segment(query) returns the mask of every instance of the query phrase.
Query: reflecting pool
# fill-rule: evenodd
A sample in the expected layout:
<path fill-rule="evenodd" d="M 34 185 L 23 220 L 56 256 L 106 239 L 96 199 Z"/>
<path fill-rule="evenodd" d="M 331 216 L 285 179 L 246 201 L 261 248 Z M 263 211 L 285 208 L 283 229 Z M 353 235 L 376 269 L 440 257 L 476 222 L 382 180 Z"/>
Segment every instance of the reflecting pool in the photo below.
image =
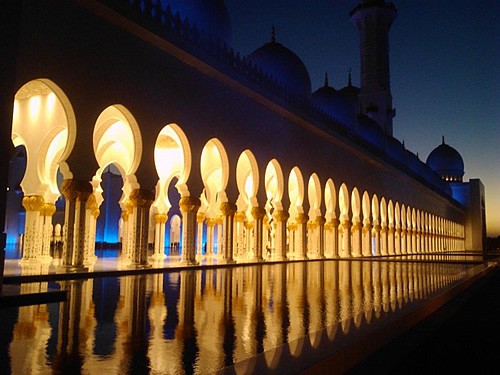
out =
<path fill-rule="evenodd" d="M 477 265 L 450 263 L 327 260 L 319 261 L 185 271 L 122 277 L 112 277 L 44 283 L 23 284 L 21 288 L 39 290 L 58 287 L 68 290 L 68 302 L 0 309 L 0 361 L 3 371 L 16 374 L 75 373 L 125 374 L 130 373 L 179 374 L 189 373 L 210 374 L 222 371 L 230 373 L 297 372 L 357 340 L 368 332 L 398 319 L 430 297 L 451 287 L 478 270 Z"/>

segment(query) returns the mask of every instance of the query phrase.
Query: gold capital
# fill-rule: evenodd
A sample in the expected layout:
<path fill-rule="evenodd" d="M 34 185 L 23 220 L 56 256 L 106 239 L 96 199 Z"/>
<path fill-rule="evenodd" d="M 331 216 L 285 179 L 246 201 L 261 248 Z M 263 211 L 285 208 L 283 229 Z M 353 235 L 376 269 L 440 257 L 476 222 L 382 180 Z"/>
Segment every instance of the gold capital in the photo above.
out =
<path fill-rule="evenodd" d="M 237 211 L 235 214 L 234 218 L 235 222 L 244 222 L 246 220 L 246 216 L 245 212 L 241 211 Z"/>
<path fill-rule="evenodd" d="M 56 212 L 56 208 L 55 204 L 47 203 L 45 203 L 41 209 L 40 211 L 41 215 L 46 216 L 51 216 Z"/>
<path fill-rule="evenodd" d="M 289 216 L 288 212 L 283 210 L 275 210 L 273 214 L 273 218 L 278 222 L 284 222 L 288 220 Z"/>
<path fill-rule="evenodd" d="M 251 211 L 252 217 L 256 220 L 263 219 L 266 214 L 266 210 L 262 208 L 258 207 L 253 207 Z"/>
<path fill-rule="evenodd" d="M 236 204 L 228 202 L 223 202 L 222 204 L 221 202 L 220 209 L 221 211 L 224 216 L 230 216 L 234 215 L 237 210 L 237 208 Z"/>
<path fill-rule="evenodd" d="M 165 224 L 168 219 L 168 215 L 166 214 L 159 213 L 154 215 L 155 223 L 158 224 Z"/>
<path fill-rule="evenodd" d="M 44 204 L 44 198 L 41 196 L 35 195 L 31 195 L 33 196 L 25 196 L 22 201 L 22 204 L 26 211 L 40 211 L 42 208 Z"/>
<path fill-rule="evenodd" d="M 197 214 L 197 223 L 203 223 L 203 222 L 205 219 L 205 213 L 199 212 Z"/>
<path fill-rule="evenodd" d="M 309 219 L 308 215 L 304 213 L 300 213 L 298 214 L 297 214 L 295 219 L 297 223 L 297 224 L 301 224 L 306 223 Z"/>
<path fill-rule="evenodd" d="M 315 223 L 319 225 L 324 225 L 326 221 L 324 217 L 322 216 L 317 216 L 315 219 Z"/>
<path fill-rule="evenodd" d="M 155 197 L 155 195 L 152 191 L 145 189 L 136 189 L 131 192 L 131 193 L 129 197 L 129 200 L 132 206 L 132 207 L 145 208 L 149 208 L 154 201 Z"/>
<path fill-rule="evenodd" d="M 182 197 L 180 200 L 179 204 L 181 211 L 186 213 L 193 212 L 197 212 L 200 206 L 201 206 L 201 202 L 199 198 L 192 196 L 188 196 L 186 197 Z"/>

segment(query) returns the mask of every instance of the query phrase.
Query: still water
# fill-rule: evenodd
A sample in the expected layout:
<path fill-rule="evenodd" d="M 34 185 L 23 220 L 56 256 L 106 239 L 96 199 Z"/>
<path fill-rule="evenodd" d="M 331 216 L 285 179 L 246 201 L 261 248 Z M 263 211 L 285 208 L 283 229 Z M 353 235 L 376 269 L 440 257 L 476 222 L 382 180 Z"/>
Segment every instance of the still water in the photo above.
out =
<path fill-rule="evenodd" d="M 294 263 L 185 271 L 135 276 L 100 278 L 49 283 L 23 284 L 23 288 L 41 290 L 58 287 L 68 290 L 68 302 L 4 309 L 0 309 L 0 372 L 19 374 L 75 373 L 104 374 L 150 373 L 155 374 L 210 374 L 222 371 L 230 373 L 297 372 L 358 339 L 367 332 L 397 319 L 430 297 L 458 283 L 472 272 L 470 265 L 445 263 L 342 261 L 315 261 Z"/>

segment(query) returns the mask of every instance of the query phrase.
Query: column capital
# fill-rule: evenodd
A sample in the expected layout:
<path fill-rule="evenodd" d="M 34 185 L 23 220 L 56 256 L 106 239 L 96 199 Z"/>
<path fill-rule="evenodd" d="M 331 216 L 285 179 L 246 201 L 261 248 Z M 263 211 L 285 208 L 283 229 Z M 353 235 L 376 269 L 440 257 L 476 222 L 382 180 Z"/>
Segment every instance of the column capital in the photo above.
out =
<path fill-rule="evenodd" d="M 371 224 L 367 223 L 363 225 L 363 233 L 366 233 L 371 232 L 372 227 L 375 228 L 376 231 L 380 231 L 380 226 L 378 226 L 378 230 L 377 230 L 376 226 L 372 226 Z"/>
<path fill-rule="evenodd" d="M 196 217 L 197 223 L 203 223 L 203 222 L 205 219 L 205 213 L 201 212 L 198 212 Z"/>
<path fill-rule="evenodd" d="M 128 219 L 129 212 L 127 210 L 123 210 L 121 213 L 121 218 L 124 220 L 122 221 L 127 221 Z"/>
<path fill-rule="evenodd" d="M 223 215 L 219 215 L 214 219 L 216 224 L 221 225 L 222 225 L 224 221 L 224 217 Z"/>
<path fill-rule="evenodd" d="M 292 223 L 288 225 L 287 228 L 288 230 L 292 231 L 297 230 L 297 223 Z"/>
<path fill-rule="evenodd" d="M 52 215 L 56 212 L 56 208 L 55 204 L 49 203 L 44 203 L 40 211 L 41 215 L 46 216 L 54 216 Z"/>
<path fill-rule="evenodd" d="M 234 218 L 235 222 L 245 222 L 246 218 L 246 213 L 242 211 L 236 211 Z"/>
<path fill-rule="evenodd" d="M 154 215 L 155 223 L 158 224 L 165 224 L 168 219 L 168 215 L 163 213 L 158 213 Z"/>
<path fill-rule="evenodd" d="M 229 202 L 222 202 L 220 206 L 220 209 L 223 215 L 226 216 L 231 216 L 235 214 L 237 210 L 237 208 L 236 204 Z"/>
<path fill-rule="evenodd" d="M 207 218 L 205 219 L 207 227 L 213 227 L 216 223 L 216 219 L 214 218 Z"/>
<path fill-rule="evenodd" d="M 136 189 L 131 192 L 131 193 L 129 197 L 129 201 L 132 205 L 132 207 L 145 208 L 149 208 L 154 201 L 155 199 L 155 195 L 152 191 L 145 189 Z"/>
<path fill-rule="evenodd" d="M 192 196 L 185 196 L 187 197 L 182 197 L 179 202 L 179 205 L 181 209 L 181 211 L 186 212 L 197 212 L 200 206 L 201 206 L 201 202 L 199 198 Z"/>
<path fill-rule="evenodd" d="M 93 192 L 92 186 L 90 182 L 81 180 L 73 179 L 65 179 L 62 184 L 61 189 L 64 196 L 67 200 L 73 201 L 77 200 L 86 201 Z"/>
<path fill-rule="evenodd" d="M 317 225 L 321 225 L 320 226 L 325 224 L 326 223 L 326 219 L 322 216 L 317 216 L 314 220 L 314 221 Z"/>
<path fill-rule="evenodd" d="M 253 207 L 251 210 L 252 217 L 256 220 L 263 219 L 263 218 L 266 214 L 266 210 L 262 208 L 258 207 Z"/>
<path fill-rule="evenodd" d="M 309 216 L 307 214 L 303 213 L 300 213 L 296 215 L 295 220 L 298 223 L 296 224 L 301 224 L 305 223 L 309 220 Z"/>
<path fill-rule="evenodd" d="M 245 221 L 244 224 L 245 228 L 249 230 L 253 229 L 254 227 L 254 222 L 252 221 Z"/>
<path fill-rule="evenodd" d="M 22 201 L 22 204 L 26 211 L 41 211 L 43 207 L 44 203 L 44 198 L 41 196 L 35 195 L 31 195 L 29 196 L 25 196 Z"/>
<path fill-rule="evenodd" d="M 288 212 L 283 210 L 275 210 L 273 214 L 273 218 L 278 222 L 284 222 L 288 220 L 289 216 Z"/>

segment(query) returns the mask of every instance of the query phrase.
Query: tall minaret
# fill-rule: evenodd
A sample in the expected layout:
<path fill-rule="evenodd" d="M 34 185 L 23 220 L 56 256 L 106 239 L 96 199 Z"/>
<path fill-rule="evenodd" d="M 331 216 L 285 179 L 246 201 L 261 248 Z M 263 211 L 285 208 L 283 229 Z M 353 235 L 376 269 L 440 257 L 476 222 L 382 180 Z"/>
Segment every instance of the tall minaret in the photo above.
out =
<path fill-rule="evenodd" d="M 397 13 L 395 6 L 391 3 L 387 3 L 383 0 L 365 0 L 350 12 L 351 19 L 356 25 L 360 34 L 361 75 L 360 79 L 361 83 L 359 98 L 361 113 L 375 120 L 382 128 L 386 135 L 392 136 L 393 131 L 392 120 L 395 114 L 392 104 L 392 98 L 390 86 L 389 57 L 389 46 L 388 33 Z"/>

